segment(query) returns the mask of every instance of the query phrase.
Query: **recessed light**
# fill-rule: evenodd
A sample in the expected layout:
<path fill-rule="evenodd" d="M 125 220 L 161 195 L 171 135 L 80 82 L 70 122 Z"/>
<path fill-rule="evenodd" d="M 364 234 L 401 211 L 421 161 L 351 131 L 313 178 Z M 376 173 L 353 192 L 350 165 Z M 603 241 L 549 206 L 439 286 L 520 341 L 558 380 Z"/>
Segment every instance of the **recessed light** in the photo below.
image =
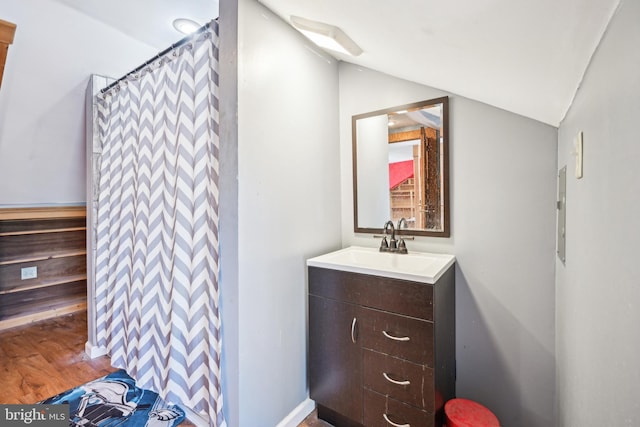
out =
<path fill-rule="evenodd" d="M 292 25 L 299 31 L 317 45 L 326 49 L 353 56 L 358 56 L 364 51 L 339 28 L 331 25 L 291 15 L 290 20 Z"/>
<path fill-rule="evenodd" d="M 173 20 L 173 27 L 178 31 L 186 35 L 192 34 L 194 32 L 198 30 L 201 26 L 200 24 L 190 19 L 182 18 Z"/>

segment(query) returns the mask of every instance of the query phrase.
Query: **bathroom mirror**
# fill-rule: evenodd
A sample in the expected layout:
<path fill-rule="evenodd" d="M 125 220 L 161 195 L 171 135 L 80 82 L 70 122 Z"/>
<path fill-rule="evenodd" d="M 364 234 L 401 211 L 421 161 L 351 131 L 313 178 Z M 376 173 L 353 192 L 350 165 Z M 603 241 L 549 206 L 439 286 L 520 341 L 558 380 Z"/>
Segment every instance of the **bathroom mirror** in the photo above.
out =
<path fill-rule="evenodd" d="M 441 237 L 450 237 L 449 209 L 448 154 L 448 96 L 434 99 L 352 116 L 354 219 L 354 231 L 358 233 L 381 233 L 385 222 L 391 219 L 396 226 L 400 218 L 406 218 L 408 226 L 402 228 L 401 234 Z"/>

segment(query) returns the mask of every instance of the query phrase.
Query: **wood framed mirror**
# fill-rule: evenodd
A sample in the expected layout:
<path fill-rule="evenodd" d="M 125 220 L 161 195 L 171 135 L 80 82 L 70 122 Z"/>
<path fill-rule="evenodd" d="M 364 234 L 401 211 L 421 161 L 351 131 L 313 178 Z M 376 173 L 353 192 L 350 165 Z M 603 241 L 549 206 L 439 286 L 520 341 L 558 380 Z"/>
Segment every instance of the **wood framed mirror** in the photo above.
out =
<path fill-rule="evenodd" d="M 402 218 L 407 219 L 407 228 L 399 229 L 399 233 L 419 236 L 450 237 L 449 186 L 449 129 L 448 96 L 352 116 L 353 191 L 354 201 L 354 232 L 359 233 L 381 233 L 385 222 L 391 219 L 395 225 Z"/>

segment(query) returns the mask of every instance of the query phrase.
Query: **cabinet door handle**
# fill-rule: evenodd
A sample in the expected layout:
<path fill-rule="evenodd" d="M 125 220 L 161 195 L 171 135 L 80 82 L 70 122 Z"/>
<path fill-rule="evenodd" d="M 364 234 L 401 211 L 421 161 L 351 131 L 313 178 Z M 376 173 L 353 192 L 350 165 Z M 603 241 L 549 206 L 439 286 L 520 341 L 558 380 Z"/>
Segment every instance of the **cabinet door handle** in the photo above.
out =
<path fill-rule="evenodd" d="M 358 319 L 354 317 L 352 322 L 351 329 L 351 339 L 354 344 L 356 343 L 355 331 L 357 320 Z"/>
<path fill-rule="evenodd" d="M 386 413 L 385 414 L 384 412 L 383 417 L 387 423 L 395 427 L 410 427 L 410 424 L 398 424 L 391 421 L 388 417 Z"/>
<path fill-rule="evenodd" d="M 407 336 L 403 337 L 396 337 L 392 335 L 391 335 L 386 331 L 383 330 L 382 332 L 385 337 L 392 340 L 399 341 L 410 341 L 410 337 Z"/>
<path fill-rule="evenodd" d="M 383 375 L 386 380 L 394 384 L 404 386 L 410 385 L 410 381 L 408 380 L 400 381 L 392 379 L 386 372 L 383 372 Z"/>

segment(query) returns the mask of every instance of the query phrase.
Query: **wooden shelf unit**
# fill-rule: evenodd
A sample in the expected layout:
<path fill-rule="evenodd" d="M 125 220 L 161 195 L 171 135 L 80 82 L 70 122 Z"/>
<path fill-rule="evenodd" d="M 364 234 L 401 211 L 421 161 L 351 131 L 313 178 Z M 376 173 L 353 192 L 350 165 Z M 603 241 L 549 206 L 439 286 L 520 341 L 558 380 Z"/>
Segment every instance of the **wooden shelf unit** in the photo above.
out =
<path fill-rule="evenodd" d="M 0 209 L 0 330 L 39 320 L 86 309 L 86 208 L 81 206 L 67 207 L 29 208 L 10 208 Z M 37 277 L 23 280 L 21 276 L 22 268 L 35 267 L 37 271 Z"/>
<path fill-rule="evenodd" d="M 415 227 L 416 210 L 417 200 L 415 178 L 410 178 L 390 190 L 391 220 L 395 223 L 403 217 L 408 221 L 407 227 Z"/>

